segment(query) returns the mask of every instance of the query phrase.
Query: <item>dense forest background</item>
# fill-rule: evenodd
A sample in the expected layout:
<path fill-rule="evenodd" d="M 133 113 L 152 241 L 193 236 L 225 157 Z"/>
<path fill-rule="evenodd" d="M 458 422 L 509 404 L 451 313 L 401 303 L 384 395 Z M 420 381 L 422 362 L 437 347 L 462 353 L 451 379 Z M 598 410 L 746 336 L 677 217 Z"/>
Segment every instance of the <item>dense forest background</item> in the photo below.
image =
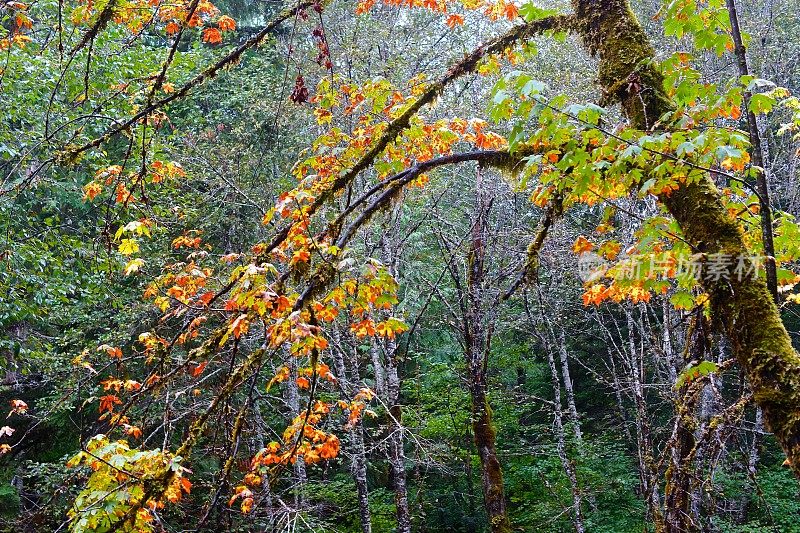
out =
<path fill-rule="evenodd" d="M 0 531 L 246 531 L 417 532 L 540 531 L 637 532 L 645 531 L 800 532 L 800 487 L 768 428 L 725 334 L 720 333 L 698 287 L 650 286 L 644 294 L 593 302 L 586 249 L 613 260 L 619 252 L 659 241 L 652 231 L 678 231 L 643 186 L 607 202 L 577 203 L 566 210 L 530 200 L 538 184 L 533 176 L 481 163 L 446 166 L 422 175 L 357 228 L 336 267 L 381 294 L 371 323 L 345 311 L 325 325 L 324 367 L 284 349 L 272 354 L 230 392 L 224 388 L 246 354 L 263 349 L 259 323 L 238 331 L 213 354 L 186 359 L 241 302 L 214 297 L 282 227 L 274 209 L 298 183 L 298 164 L 318 154 L 332 126 L 351 135 L 390 104 L 370 93 L 330 119 L 321 103 L 336 83 L 410 97 L 425 80 L 436 80 L 465 55 L 520 22 L 571 10 L 569 3 L 541 2 L 439 12 L 438 3 L 309 3 L 275 26 L 269 22 L 296 6 L 269 0 L 200 2 L 217 26 L 176 31 L 122 15 L 160 3 L 121 2 L 110 23 L 96 23 L 110 2 L 35 1 L 0 5 L 0 172 L 0 402 L 11 412 L 0 424 Z M 418 146 L 454 143 L 436 120 L 481 119 L 470 143 L 489 150 L 506 146 L 480 139 L 483 130 L 508 140 L 520 134 L 503 110 L 513 75 L 534 82 L 537 93 L 563 94 L 562 106 L 593 101 L 603 131 L 620 133 L 625 111 L 598 97 L 597 63 L 574 34 L 553 32 L 531 37 L 516 57 L 498 55 L 452 84 L 424 114 L 425 120 L 394 154 L 423 162 Z M 800 214 L 799 145 L 790 127 L 792 108 L 774 105 L 774 86 L 800 94 L 800 4 L 792 0 L 736 1 L 756 100 L 767 108 L 756 117 L 768 183 L 783 263 L 779 270 L 781 318 L 794 342 L 800 332 L 792 268 L 800 242 L 788 222 Z M 663 63 L 685 53 L 694 74 L 667 80 L 685 101 L 704 100 L 707 91 L 734 86 L 741 74 L 734 47 L 713 40 L 731 32 L 725 2 L 632 1 L 632 7 Z M 176 452 L 210 403 L 214 408 L 177 476 L 190 481 L 151 512 L 134 507 L 136 480 L 147 479 L 148 450 Z M 323 443 L 289 459 L 262 453 L 292 441 L 284 432 L 319 399 L 331 407 L 308 440 Z M 382 176 L 401 172 L 405 165 L 388 160 L 360 175 L 321 212 L 330 222 Z M 184 84 L 267 28 L 267 38 L 182 94 Z M 73 150 L 100 137 L 155 101 L 176 94 L 180 97 L 80 153 Z M 176 313 L 183 292 L 158 293 L 173 285 L 201 296 L 214 312 L 198 321 L 198 303 Z M 729 131 L 747 132 L 747 109 L 713 119 Z M 310 267 L 288 270 L 281 283 L 291 285 L 314 277 Z M 120 184 L 111 179 L 138 167 L 151 178 Z M 742 195 L 749 224 L 758 227 L 757 201 Z M 149 352 L 154 330 L 172 352 Z M 544 229 L 548 232 L 530 266 L 530 249 Z M 347 152 L 333 140 L 331 158 Z M 256 469 L 252 457 L 273 457 Z"/>

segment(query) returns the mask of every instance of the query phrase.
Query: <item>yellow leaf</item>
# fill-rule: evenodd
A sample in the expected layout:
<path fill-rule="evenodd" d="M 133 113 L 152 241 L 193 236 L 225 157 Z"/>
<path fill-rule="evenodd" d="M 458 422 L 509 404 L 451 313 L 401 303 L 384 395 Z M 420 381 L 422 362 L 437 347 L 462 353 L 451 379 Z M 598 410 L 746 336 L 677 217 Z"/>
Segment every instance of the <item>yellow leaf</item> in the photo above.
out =
<path fill-rule="evenodd" d="M 119 252 L 124 255 L 130 255 L 139 251 L 139 246 L 137 242 L 133 239 L 122 239 L 119 246 Z"/>
<path fill-rule="evenodd" d="M 144 263 L 144 262 L 141 258 L 137 258 L 128 262 L 124 270 L 124 275 L 128 276 L 129 275 L 137 272 Z"/>

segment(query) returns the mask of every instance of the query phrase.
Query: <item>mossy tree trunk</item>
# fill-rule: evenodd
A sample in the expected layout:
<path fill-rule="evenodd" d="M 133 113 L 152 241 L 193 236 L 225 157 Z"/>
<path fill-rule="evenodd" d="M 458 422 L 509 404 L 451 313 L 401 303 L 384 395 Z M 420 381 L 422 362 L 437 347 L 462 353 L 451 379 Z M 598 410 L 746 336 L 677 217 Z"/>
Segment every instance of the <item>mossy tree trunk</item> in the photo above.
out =
<path fill-rule="evenodd" d="M 487 219 L 493 200 L 483 186 L 481 172 L 480 168 L 476 172 L 476 198 L 468 256 L 466 287 L 461 293 L 463 317 L 462 330 L 467 377 L 472 409 L 471 420 L 475 443 L 481 466 L 482 488 L 487 515 L 492 533 L 510 533 L 512 529 L 506 505 L 502 470 L 496 447 L 496 434 L 488 394 L 487 371 L 494 311 L 490 306 L 486 285 L 485 257 L 487 242 Z"/>
<path fill-rule="evenodd" d="M 729 336 L 735 357 L 745 372 L 756 401 L 762 409 L 765 423 L 783 447 L 795 475 L 800 479 L 800 358 L 792 345 L 777 308 L 762 278 L 730 276 L 729 279 L 702 279 L 703 287 L 709 293 L 713 317 Z M 663 87 L 663 78 L 652 62 L 654 50 L 626 0 L 573 0 L 577 28 L 588 51 L 599 58 L 599 82 L 608 101 L 619 102 L 633 126 L 644 130 L 655 129 L 660 117 L 674 108 Z M 679 224 L 686 239 L 697 251 L 705 254 L 722 253 L 732 257 L 749 256 L 739 224 L 729 216 L 722 204 L 720 194 L 708 175 L 698 182 L 685 185 L 660 199 Z"/>
<path fill-rule="evenodd" d="M 664 516 L 664 531 L 668 533 L 678 533 L 701 530 L 700 525 L 695 521 L 691 511 L 692 493 L 697 476 L 695 470 L 698 448 L 696 436 L 698 421 L 696 414 L 705 386 L 698 387 L 691 383 L 686 383 L 681 386 L 677 392 L 674 427 L 669 447 L 670 461 L 666 473 Z M 701 312 L 697 312 L 692 320 L 687 336 L 684 354 L 684 366 L 693 360 L 697 361 L 705 359 L 710 351 L 710 334 L 707 327 L 707 320 Z"/>

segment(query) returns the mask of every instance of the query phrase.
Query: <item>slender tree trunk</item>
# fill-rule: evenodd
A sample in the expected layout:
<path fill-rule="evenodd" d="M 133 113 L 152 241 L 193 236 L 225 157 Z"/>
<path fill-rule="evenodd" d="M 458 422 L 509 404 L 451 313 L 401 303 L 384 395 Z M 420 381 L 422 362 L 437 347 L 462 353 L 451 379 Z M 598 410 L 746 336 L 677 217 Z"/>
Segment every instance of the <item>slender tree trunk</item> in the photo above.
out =
<path fill-rule="evenodd" d="M 360 520 L 362 533 L 372 533 L 371 515 L 369 505 L 369 494 L 367 480 L 367 462 L 364 443 L 363 427 L 360 421 L 348 431 L 352 448 L 352 454 L 351 471 L 357 490 Z M 356 394 L 356 389 L 361 382 L 358 367 L 358 355 L 356 350 L 347 350 L 341 340 L 340 332 L 334 328 L 332 337 L 337 347 L 332 350 L 333 354 L 334 367 L 338 378 L 339 385 L 346 398 L 350 399 Z"/>
<path fill-rule="evenodd" d="M 472 429 L 481 466 L 483 495 L 491 530 L 495 533 L 508 533 L 512 531 L 506 505 L 502 470 L 496 448 L 496 432 L 488 399 L 487 367 L 490 350 L 490 337 L 486 316 L 493 313 L 486 311 L 485 272 L 486 220 L 491 203 L 484 194 L 480 168 L 476 172 L 476 203 L 468 257 L 465 313 L 463 327 L 465 355 L 472 409 Z"/>
<path fill-rule="evenodd" d="M 370 355 L 374 371 L 375 385 L 375 393 L 380 397 L 386 397 L 386 383 L 384 367 L 381 357 L 379 346 L 375 339 L 372 339 L 370 345 Z"/>
<path fill-rule="evenodd" d="M 760 459 L 761 441 L 761 434 L 763 431 L 763 415 L 761 409 L 757 407 L 756 409 L 752 440 L 750 450 L 748 455 L 747 472 L 747 480 L 743 488 L 742 497 L 740 503 L 740 509 L 738 519 L 738 523 L 742 524 L 746 522 L 749 510 L 753 497 L 752 493 L 755 487 L 755 479 L 758 463 Z"/>
<path fill-rule="evenodd" d="M 760 133 L 756 116 L 749 108 L 752 94 L 749 90 L 744 90 L 743 95 L 743 103 L 745 107 L 751 151 L 751 160 L 754 167 L 756 186 L 759 198 L 762 235 L 762 240 L 766 257 L 765 265 L 766 284 L 776 303 L 778 302 L 777 279 L 773 233 L 772 215 L 767 171 Z M 737 65 L 740 76 L 746 76 L 750 74 L 747 61 L 746 49 L 743 43 L 735 0 L 726 0 L 731 24 L 731 33 L 734 43 L 734 50 L 737 60 Z"/>
<path fill-rule="evenodd" d="M 404 448 L 402 417 L 402 408 L 400 402 L 400 396 L 402 383 L 399 371 L 400 362 L 397 343 L 394 339 L 388 339 L 385 344 L 385 370 L 382 364 L 377 342 L 373 341 L 372 361 L 375 368 L 376 388 L 384 387 L 386 403 L 388 409 L 389 443 L 389 459 L 392 475 L 397 524 L 396 533 L 410 533 L 412 525 L 411 513 L 409 509 L 406 466 L 406 458 Z M 398 251 L 389 240 L 388 234 L 383 234 L 380 239 L 378 246 L 381 251 L 381 260 L 392 275 L 397 278 L 397 272 L 394 267 Z M 392 236 L 397 233 L 391 232 Z M 378 390 L 379 396 L 382 391 Z"/>
<path fill-rule="evenodd" d="M 472 424 L 476 446 L 482 469 L 482 485 L 486 509 L 491 529 L 495 533 L 504 533 L 512 531 L 507 513 L 503 483 L 503 476 L 501 466 L 496 449 L 496 432 L 492 418 L 492 413 L 486 394 L 485 382 L 473 381 L 470 385 L 470 391 L 472 403 Z"/>
<path fill-rule="evenodd" d="M 559 350 L 562 378 L 566 395 L 567 405 L 570 421 L 577 445 L 582 454 L 582 433 L 579 419 L 568 361 L 568 353 L 564 330 L 561 329 L 559 335 Z"/>
<path fill-rule="evenodd" d="M 546 353 L 551 374 L 554 399 L 554 421 L 557 451 L 565 473 L 570 483 L 573 505 L 573 523 L 576 533 L 584 533 L 585 529 L 583 524 L 581 495 L 574 464 L 568 457 L 566 443 L 566 434 L 563 423 L 563 413 L 560 386 L 561 387 L 557 366 L 551 349 L 547 346 Z M 565 348 L 559 342 L 559 351 L 562 355 L 565 351 Z M 563 332 L 560 340 L 563 342 Z"/>
<path fill-rule="evenodd" d="M 406 472 L 405 467 L 406 460 L 404 451 L 403 438 L 402 411 L 399 401 L 401 383 L 398 371 L 397 349 L 395 341 L 387 341 L 387 351 L 386 355 L 387 365 L 386 373 L 387 403 L 389 407 L 389 459 L 392 471 L 397 523 L 397 533 L 411 533 L 411 517 L 409 509 Z"/>
<path fill-rule="evenodd" d="M 696 446 L 695 431 L 698 425 L 695 415 L 699 397 L 705 390 L 696 390 L 688 383 L 682 385 L 677 393 L 675 424 L 672 437 L 671 460 L 666 473 L 665 498 L 665 524 L 667 533 L 679 533 L 699 530 L 699 525 L 693 520 L 690 508 L 694 473 L 693 455 Z M 709 334 L 705 319 L 699 312 L 693 320 L 688 333 L 684 359 L 687 364 L 691 361 L 702 361 L 709 351 Z"/>
<path fill-rule="evenodd" d="M 752 276 L 731 276 L 727 279 L 703 278 L 702 283 L 709 296 L 713 318 L 721 323 L 731 342 L 734 356 L 745 371 L 756 402 L 762 409 L 765 424 L 781 444 L 795 475 L 800 479 L 800 357 L 793 348 L 774 301 L 763 279 Z M 599 59 L 599 81 L 609 98 L 619 101 L 633 126 L 645 130 L 655 128 L 662 116 L 675 110 L 664 90 L 663 77 L 653 64 L 654 50 L 626 0 L 573 0 L 576 24 L 587 49 Z M 736 257 L 750 257 L 740 225 L 727 212 L 721 201 L 720 193 L 708 175 L 703 175 L 697 181 L 682 185 L 679 189 L 658 197 L 678 223 L 686 240 L 698 251 L 706 254 L 721 253 Z"/>
<path fill-rule="evenodd" d="M 353 444 L 353 454 L 352 471 L 357 490 L 361 528 L 362 533 L 372 533 L 371 514 L 369 504 L 369 495 L 367 479 L 367 461 L 365 451 L 363 428 L 360 422 L 351 431 L 351 437 Z"/>

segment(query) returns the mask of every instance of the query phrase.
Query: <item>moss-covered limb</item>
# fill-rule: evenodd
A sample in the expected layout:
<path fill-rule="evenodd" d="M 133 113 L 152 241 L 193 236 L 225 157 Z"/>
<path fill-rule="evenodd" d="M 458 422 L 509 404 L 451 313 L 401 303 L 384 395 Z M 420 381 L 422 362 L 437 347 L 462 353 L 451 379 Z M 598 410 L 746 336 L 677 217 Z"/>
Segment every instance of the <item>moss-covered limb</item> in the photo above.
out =
<path fill-rule="evenodd" d="M 97 36 L 107 25 L 111 20 L 117 7 L 117 0 L 109 0 L 99 14 L 97 18 L 90 28 L 82 37 L 78 43 L 70 50 L 69 55 L 71 59 Z"/>
<path fill-rule="evenodd" d="M 372 219 L 377 213 L 391 205 L 409 183 L 424 173 L 443 166 L 473 161 L 483 166 L 495 168 L 502 170 L 522 162 L 523 158 L 535 152 L 531 150 L 516 152 L 512 155 L 506 150 L 478 150 L 442 156 L 418 163 L 403 171 L 387 178 L 366 191 L 337 216 L 322 233 L 322 235 L 335 238 L 336 247 L 342 248 L 346 246 L 357 231 Z M 334 274 L 331 263 L 323 261 L 309 278 L 307 285 L 295 304 L 295 310 L 299 309 L 326 287 Z M 363 206 L 362 212 L 345 226 L 348 216 Z"/>
<path fill-rule="evenodd" d="M 194 447 L 206 428 L 210 416 L 216 412 L 220 405 L 228 399 L 239 386 L 257 372 L 269 352 L 263 347 L 251 353 L 229 376 L 220 390 L 209 405 L 194 421 L 191 425 L 187 435 L 176 452 L 175 457 L 179 457 L 185 463 L 191 454 Z M 129 524 L 133 524 L 139 511 L 147 506 L 149 501 L 162 501 L 165 493 L 177 474 L 168 464 L 160 472 L 145 481 L 143 494 L 129 510 L 110 526 L 109 533 L 115 532 Z"/>
<path fill-rule="evenodd" d="M 705 386 L 705 380 L 685 383 L 679 388 L 675 404 L 676 417 L 675 417 L 672 437 L 666 447 L 669 452 L 669 465 L 665 474 L 664 498 L 665 496 L 663 531 L 667 533 L 695 531 L 699 531 L 700 527 L 695 521 L 690 511 L 691 494 L 696 476 L 693 467 L 693 460 L 697 451 L 698 442 L 695 437 L 698 427 L 696 412 L 700 398 Z M 684 352 L 683 363 L 688 365 L 690 361 L 698 361 L 706 359 L 710 347 L 709 324 L 703 313 L 697 309 L 687 332 L 687 342 Z"/>
<path fill-rule="evenodd" d="M 703 288 L 710 294 L 713 317 L 730 338 L 737 361 L 744 369 L 755 400 L 762 409 L 767 426 L 781 444 L 796 476 L 800 479 L 800 357 L 791 345 L 790 339 L 763 279 L 751 276 L 740 277 L 732 275 L 727 279 L 702 279 Z M 573 0 L 577 26 L 588 50 L 599 57 L 600 83 L 609 98 L 620 102 L 633 126 L 640 129 L 652 129 L 658 126 L 661 117 L 674 109 L 663 88 L 663 78 L 652 63 L 654 51 L 626 0 Z M 733 257 L 747 257 L 749 253 L 744 243 L 742 229 L 728 214 L 722 205 L 720 193 L 707 175 L 697 181 L 686 185 L 669 195 L 662 195 L 660 199 L 679 224 L 688 242 L 705 254 L 723 253 Z"/>
<path fill-rule="evenodd" d="M 537 232 L 533 239 L 526 248 L 526 260 L 518 277 L 506 291 L 501 295 L 500 300 L 504 301 L 508 299 L 525 283 L 534 283 L 538 275 L 538 270 L 540 262 L 540 253 L 552 227 L 563 212 L 563 197 L 557 196 L 548 203 L 545 208 L 544 213 L 538 224 Z"/>
<path fill-rule="evenodd" d="M 517 43 L 548 31 L 566 30 L 572 27 L 573 17 L 564 15 L 549 17 L 529 23 L 516 26 L 503 35 L 491 40 L 475 49 L 450 68 L 440 79 L 428 86 L 424 92 L 397 117 L 390 122 L 385 131 L 365 154 L 349 169 L 341 174 L 334 182 L 326 194 L 320 195 L 312 206 L 313 211 L 351 183 L 357 175 L 371 166 L 380 154 L 405 130 L 409 127 L 411 119 L 428 104 L 433 103 L 452 82 L 475 71 L 480 61 L 487 56 L 500 53 Z"/>
<path fill-rule="evenodd" d="M 485 505 L 492 533 L 510 533 L 512 529 L 507 510 L 505 499 L 502 469 L 496 450 L 496 432 L 492 418 L 492 412 L 486 394 L 485 383 L 472 383 L 470 389 L 472 404 L 472 426 L 474 438 L 482 469 L 482 483 Z"/>

